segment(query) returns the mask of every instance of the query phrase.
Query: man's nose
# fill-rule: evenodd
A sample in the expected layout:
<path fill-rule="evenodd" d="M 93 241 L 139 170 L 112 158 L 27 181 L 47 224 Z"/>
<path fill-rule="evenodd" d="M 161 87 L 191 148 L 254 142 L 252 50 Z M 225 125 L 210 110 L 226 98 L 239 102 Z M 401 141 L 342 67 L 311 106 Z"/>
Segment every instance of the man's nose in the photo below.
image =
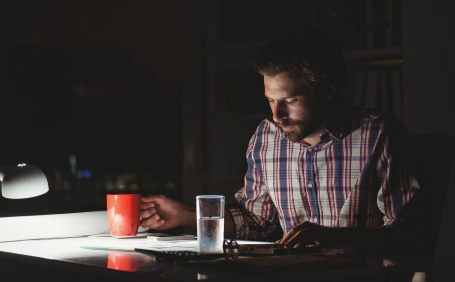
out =
<path fill-rule="evenodd" d="M 281 102 L 277 102 L 272 105 L 271 106 L 273 116 L 273 120 L 276 122 L 279 122 L 285 118 L 289 117 L 288 116 L 287 110 L 285 104 Z"/>

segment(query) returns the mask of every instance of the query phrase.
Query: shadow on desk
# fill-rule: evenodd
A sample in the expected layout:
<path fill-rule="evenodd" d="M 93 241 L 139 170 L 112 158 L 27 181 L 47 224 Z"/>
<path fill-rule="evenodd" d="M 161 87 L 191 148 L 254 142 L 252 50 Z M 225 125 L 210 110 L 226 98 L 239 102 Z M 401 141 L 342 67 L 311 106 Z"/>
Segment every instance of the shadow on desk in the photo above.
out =
<path fill-rule="evenodd" d="M 72 257 L 64 260 L 50 259 L 13 253 L 0 252 L 0 265 L 1 281 L 63 281 L 76 282 L 107 281 L 111 282 L 122 281 L 198 281 L 202 280 L 213 281 L 245 282 L 258 281 L 264 282 L 271 281 L 329 281 L 333 282 L 360 281 L 413 281 L 414 273 L 422 270 L 422 264 L 412 258 L 397 258 L 393 259 L 366 255 L 344 255 L 338 250 L 323 250 L 319 253 L 310 255 L 296 255 L 268 258 L 244 258 L 235 260 L 190 262 L 185 264 L 166 261 L 159 262 L 152 256 L 134 252 L 111 252 L 87 251 L 87 257 Z"/>

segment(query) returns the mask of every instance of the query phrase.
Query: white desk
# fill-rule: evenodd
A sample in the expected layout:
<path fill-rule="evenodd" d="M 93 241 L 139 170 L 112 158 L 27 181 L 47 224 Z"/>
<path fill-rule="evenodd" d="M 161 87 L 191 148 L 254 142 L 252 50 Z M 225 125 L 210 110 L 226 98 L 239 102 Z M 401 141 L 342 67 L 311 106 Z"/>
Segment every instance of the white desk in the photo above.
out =
<path fill-rule="evenodd" d="M 7 276 L 15 281 L 29 281 L 39 276 L 41 281 L 140 281 L 168 281 L 183 280 L 188 281 L 209 280 L 237 282 L 244 281 L 287 281 L 291 280 L 308 281 L 349 281 L 364 281 L 368 277 L 375 277 L 375 281 L 390 281 L 390 277 L 398 278 L 401 282 L 405 278 L 411 281 L 412 273 L 424 270 L 421 260 L 412 258 L 402 258 L 388 259 L 380 257 L 367 256 L 352 258 L 330 256 L 329 263 L 313 266 L 302 266 L 297 269 L 281 270 L 276 272 L 260 271 L 251 271 L 222 267 L 196 267 L 176 265 L 171 263 L 158 261 L 152 256 L 130 251 L 111 251 L 91 250 L 80 248 L 86 242 L 72 238 L 66 239 L 50 239 L 34 240 L 0 243 L 0 269 L 2 277 Z"/>

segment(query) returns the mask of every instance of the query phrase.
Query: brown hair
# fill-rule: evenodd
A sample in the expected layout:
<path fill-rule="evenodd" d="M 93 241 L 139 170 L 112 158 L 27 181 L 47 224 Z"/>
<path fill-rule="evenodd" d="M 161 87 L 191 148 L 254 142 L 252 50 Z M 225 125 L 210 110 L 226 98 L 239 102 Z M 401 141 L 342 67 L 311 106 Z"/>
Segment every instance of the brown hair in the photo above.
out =
<path fill-rule="evenodd" d="M 281 73 L 288 73 L 295 77 L 302 78 L 308 85 L 312 91 L 317 91 L 320 87 L 335 86 L 340 87 L 344 86 L 345 74 L 345 69 L 344 60 L 341 53 L 334 44 L 315 35 L 308 35 L 304 36 L 289 36 L 275 39 L 270 41 L 256 54 L 253 66 L 258 73 L 263 76 L 274 76 Z"/>

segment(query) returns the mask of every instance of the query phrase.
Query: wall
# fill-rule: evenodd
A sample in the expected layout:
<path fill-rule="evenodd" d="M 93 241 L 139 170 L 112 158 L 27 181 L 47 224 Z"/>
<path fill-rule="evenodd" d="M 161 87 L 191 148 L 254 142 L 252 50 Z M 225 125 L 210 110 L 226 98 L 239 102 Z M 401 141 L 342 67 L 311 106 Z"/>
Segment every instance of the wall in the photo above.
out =
<path fill-rule="evenodd" d="M 1 126 L 0 151 L 0 165 L 24 162 L 33 164 L 44 170 L 49 180 L 52 197 L 44 204 L 35 204 L 43 207 L 44 212 L 61 212 L 105 208 L 105 192 L 167 193 L 176 198 L 181 198 L 181 163 L 182 139 L 181 88 L 180 1 L 143 0 L 133 1 L 107 0 L 65 0 L 16 0 L 0 2 L 0 122 Z M 15 215 L 9 212 L 7 200 L 0 198 L 0 214 Z M 70 156 L 77 156 L 77 165 L 70 169 Z"/>
<path fill-rule="evenodd" d="M 407 126 L 412 133 L 441 133 L 455 135 L 455 127 L 453 123 L 455 119 L 455 96 L 453 84 L 455 75 L 455 37 L 452 32 L 455 27 L 455 18 L 452 13 L 455 9 L 455 3 L 450 1 L 403 0 L 403 36 L 404 58 L 405 89 L 408 113 Z M 435 281 L 448 281 L 449 275 L 453 273 L 453 267 L 455 260 L 455 229 L 453 222 L 455 215 L 455 207 L 452 203 L 455 197 L 455 165 L 452 165 L 452 171 L 442 222 L 436 254 L 435 269 Z M 445 154 L 437 150 L 437 140 L 432 144 L 428 144 L 428 150 L 435 150 L 435 154 Z"/>
<path fill-rule="evenodd" d="M 83 46 L 92 46 L 116 48 L 131 50 L 132 59 L 134 63 L 151 67 L 156 73 L 159 82 L 165 83 L 179 82 L 179 46 L 179 32 L 180 18 L 178 1 L 108 1 L 104 0 L 92 1 L 83 0 L 79 1 L 62 1 L 48 0 L 39 4 L 28 0 L 20 1 L 11 1 L 10 5 L 5 5 L 7 16 L 4 28 L 7 38 L 11 43 L 46 44 L 61 48 Z"/>

